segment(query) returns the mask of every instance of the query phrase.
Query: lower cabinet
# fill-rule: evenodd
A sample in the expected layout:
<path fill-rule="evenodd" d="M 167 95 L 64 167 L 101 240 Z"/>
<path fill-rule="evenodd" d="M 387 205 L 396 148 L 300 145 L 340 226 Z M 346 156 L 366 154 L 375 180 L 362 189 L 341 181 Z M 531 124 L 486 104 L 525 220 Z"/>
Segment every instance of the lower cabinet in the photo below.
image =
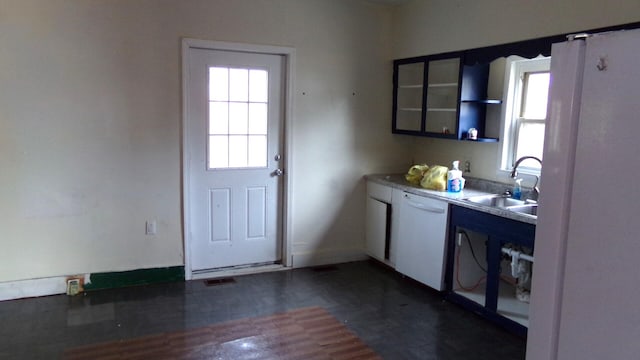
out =
<path fill-rule="evenodd" d="M 535 225 L 513 220 L 466 208 L 452 205 L 450 209 L 446 279 L 446 295 L 447 299 L 483 316 L 522 336 L 526 335 L 528 326 L 530 279 L 533 263 L 522 259 L 533 259 Z M 518 255 L 515 262 L 513 254 Z"/>
<path fill-rule="evenodd" d="M 394 268 L 398 272 L 439 291 L 445 290 L 447 299 L 489 319 L 520 335 L 526 335 L 528 324 L 530 277 L 532 272 L 535 231 L 535 225 L 530 224 L 455 205 L 450 205 L 445 201 L 415 194 L 369 181 L 367 185 L 366 214 L 366 251 L 368 255 Z M 520 261 L 528 258 L 530 262 Z"/>
<path fill-rule="evenodd" d="M 385 261 L 389 260 L 389 239 L 389 224 L 390 204 L 371 197 L 367 197 L 366 210 L 366 250 L 367 254 L 381 261 Z"/>
<path fill-rule="evenodd" d="M 365 251 L 370 256 L 392 267 L 402 274 L 440 291 L 444 290 L 445 258 L 447 226 L 449 207 L 448 202 L 425 196 L 417 195 L 377 183 L 368 181 L 366 203 Z"/>
<path fill-rule="evenodd" d="M 365 248 L 367 254 L 376 259 L 389 265 L 393 266 L 392 246 L 391 242 L 392 210 L 392 188 L 390 187 L 371 182 L 367 182 L 366 215 L 366 220 L 365 237 L 366 241 Z"/>
<path fill-rule="evenodd" d="M 444 290 L 444 266 L 448 208 L 448 202 L 394 190 L 394 204 L 399 204 L 398 208 L 393 210 L 398 212 L 397 237 L 393 239 L 396 247 L 396 270 L 401 273 L 429 286 L 437 290 Z"/>

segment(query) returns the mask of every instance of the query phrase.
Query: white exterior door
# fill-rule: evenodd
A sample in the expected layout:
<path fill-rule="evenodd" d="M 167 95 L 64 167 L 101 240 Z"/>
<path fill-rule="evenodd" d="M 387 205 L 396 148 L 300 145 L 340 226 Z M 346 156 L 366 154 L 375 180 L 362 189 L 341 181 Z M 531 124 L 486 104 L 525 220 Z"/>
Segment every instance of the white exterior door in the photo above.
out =
<path fill-rule="evenodd" d="M 276 55 L 193 48 L 189 48 L 187 53 L 186 95 L 185 143 L 187 190 L 187 204 L 186 221 L 191 272 L 245 265 L 278 263 L 282 258 L 281 229 L 282 156 L 283 70 L 284 56 Z"/>

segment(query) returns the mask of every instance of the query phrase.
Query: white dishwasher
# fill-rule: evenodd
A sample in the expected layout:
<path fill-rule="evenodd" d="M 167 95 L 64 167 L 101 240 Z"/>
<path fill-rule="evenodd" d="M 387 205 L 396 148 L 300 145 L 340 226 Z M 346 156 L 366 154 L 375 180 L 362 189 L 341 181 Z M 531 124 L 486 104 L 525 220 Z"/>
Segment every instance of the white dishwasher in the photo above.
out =
<path fill-rule="evenodd" d="M 403 192 L 400 200 L 398 232 L 396 259 L 396 270 L 403 274 L 408 276 L 437 290 L 444 290 L 444 266 L 448 211 L 448 202 Z"/>

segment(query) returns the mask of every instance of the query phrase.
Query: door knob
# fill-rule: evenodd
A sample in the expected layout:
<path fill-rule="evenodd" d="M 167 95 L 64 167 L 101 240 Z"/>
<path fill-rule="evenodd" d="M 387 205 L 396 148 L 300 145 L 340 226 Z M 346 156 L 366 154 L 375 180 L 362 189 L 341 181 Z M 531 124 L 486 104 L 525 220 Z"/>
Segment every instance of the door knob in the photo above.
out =
<path fill-rule="evenodd" d="M 282 176 L 283 174 L 284 173 L 282 169 L 276 169 L 272 174 L 275 176 Z"/>

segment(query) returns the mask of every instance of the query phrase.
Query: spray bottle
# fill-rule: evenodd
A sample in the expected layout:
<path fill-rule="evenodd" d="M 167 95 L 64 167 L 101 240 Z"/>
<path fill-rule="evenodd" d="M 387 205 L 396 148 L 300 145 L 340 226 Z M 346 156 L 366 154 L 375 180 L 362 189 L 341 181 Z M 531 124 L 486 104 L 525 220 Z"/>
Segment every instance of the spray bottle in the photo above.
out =
<path fill-rule="evenodd" d="M 521 179 L 516 179 L 515 182 L 513 189 L 512 196 L 515 199 L 519 199 L 519 201 L 522 197 L 522 190 L 521 185 L 522 179 L 520 178 Z"/>
<path fill-rule="evenodd" d="M 447 176 L 447 190 L 450 192 L 460 192 L 463 188 L 464 180 L 462 177 L 462 171 L 460 171 L 458 167 L 459 165 L 459 161 L 453 161 L 452 165 L 452 169 L 448 171 Z"/>

